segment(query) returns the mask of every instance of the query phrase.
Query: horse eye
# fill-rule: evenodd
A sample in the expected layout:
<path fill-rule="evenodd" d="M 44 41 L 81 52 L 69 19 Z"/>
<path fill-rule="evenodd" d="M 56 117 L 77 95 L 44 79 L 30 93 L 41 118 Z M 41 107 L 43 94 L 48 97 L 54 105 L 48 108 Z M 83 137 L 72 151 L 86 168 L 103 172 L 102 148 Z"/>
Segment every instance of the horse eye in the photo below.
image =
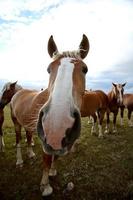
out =
<path fill-rule="evenodd" d="M 86 74 L 88 70 L 89 69 L 85 66 L 82 67 L 82 71 L 85 75 Z"/>

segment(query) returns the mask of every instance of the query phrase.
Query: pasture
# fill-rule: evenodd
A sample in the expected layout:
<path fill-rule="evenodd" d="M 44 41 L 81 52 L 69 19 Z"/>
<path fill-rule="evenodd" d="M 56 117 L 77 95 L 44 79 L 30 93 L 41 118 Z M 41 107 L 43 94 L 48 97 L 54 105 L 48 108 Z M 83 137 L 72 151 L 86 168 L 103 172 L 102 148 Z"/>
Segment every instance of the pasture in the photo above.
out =
<path fill-rule="evenodd" d="M 76 151 L 65 156 L 60 157 L 57 162 L 57 169 L 58 173 L 56 177 L 51 178 L 50 182 L 54 189 L 54 191 L 51 197 L 43 198 L 45 199 L 64 200 L 62 199 L 79 200 L 108 200 L 133 199 L 133 127 L 128 127 L 126 115 L 124 118 L 124 127 L 120 126 L 119 115 L 117 120 L 118 134 L 109 134 L 105 139 L 100 139 L 95 136 L 91 136 L 90 132 L 91 128 L 91 124 L 88 124 L 88 118 L 82 118 L 82 130 L 80 138 L 76 145 Z M 26 150 L 25 135 L 23 131 L 22 148 L 22 152 L 24 160 L 24 165 L 22 169 L 17 169 L 15 165 L 16 161 L 16 150 L 13 145 L 15 142 L 15 137 L 13 125 L 10 118 L 10 111 L 8 105 L 5 109 L 5 115 L 4 130 L 6 147 L 5 152 L 0 154 L 0 200 L 38 200 L 42 199 L 39 186 L 42 175 L 42 150 L 40 142 L 36 134 L 34 135 L 35 143 L 34 151 L 36 154 L 36 160 L 29 160 L 27 157 Z M 67 183 L 72 181 L 74 184 L 74 189 L 68 193 L 63 192 L 66 187 Z"/>

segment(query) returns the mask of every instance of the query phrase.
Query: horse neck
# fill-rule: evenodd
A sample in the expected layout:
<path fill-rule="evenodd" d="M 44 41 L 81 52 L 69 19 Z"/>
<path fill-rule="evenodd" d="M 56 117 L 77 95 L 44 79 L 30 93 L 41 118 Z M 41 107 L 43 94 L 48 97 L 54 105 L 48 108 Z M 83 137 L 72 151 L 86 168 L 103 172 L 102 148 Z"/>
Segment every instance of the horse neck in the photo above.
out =
<path fill-rule="evenodd" d="M 37 94 L 36 99 L 37 101 L 39 106 L 43 106 L 46 102 L 47 101 L 49 96 L 48 91 L 47 89 L 46 89 L 42 91 Z"/>

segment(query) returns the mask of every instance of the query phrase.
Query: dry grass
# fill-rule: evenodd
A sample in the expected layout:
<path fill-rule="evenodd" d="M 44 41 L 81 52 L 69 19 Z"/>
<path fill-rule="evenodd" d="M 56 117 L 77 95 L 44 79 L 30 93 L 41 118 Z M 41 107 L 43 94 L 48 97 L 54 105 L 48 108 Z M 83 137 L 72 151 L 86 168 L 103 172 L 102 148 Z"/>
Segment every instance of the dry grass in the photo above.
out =
<path fill-rule="evenodd" d="M 54 189 L 53 196 L 45 199 L 64 200 L 62 199 L 85 200 L 118 200 L 133 199 L 133 128 L 129 128 L 127 125 L 127 120 L 125 115 L 124 122 L 124 126 L 120 127 L 118 117 L 118 134 L 114 135 L 109 135 L 103 139 L 99 139 L 95 136 L 91 136 L 90 131 L 91 125 L 87 124 L 88 119 L 86 118 L 82 119 L 82 131 L 80 139 L 76 145 L 76 153 L 71 153 L 64 157 L 60 157 L 57 163 L 58 174 L 57 177 L 51 179 L 50 182 Z M 15 165 L 16 159 L 16 151 L 12 144 L 15 142 L 15 136 L 13 126 L 10 117 L 9 108 L 7 107 L 5 111 L 5 119 L 4 128 L 6 148 L 5 153 L 0 153 L 0 200 L 38 200 L 42 199 L 39 185 L 42 174 L 42 151 L 40 143 L 37 136 L 35 135 L 35 144 L 34 150 L 37 157 L 35 162 L 28 160 L 26 153 L 26 145 L 24 141 L 25 135 L 23 132 L 22 149 L 23 157 L 24 161 L 24 165 L 22 169 L 16 169 Z M 66 195 L 62 192 L 65 188 L 66 184 L 72 180 L 75 186 L 73 191 Z"/>

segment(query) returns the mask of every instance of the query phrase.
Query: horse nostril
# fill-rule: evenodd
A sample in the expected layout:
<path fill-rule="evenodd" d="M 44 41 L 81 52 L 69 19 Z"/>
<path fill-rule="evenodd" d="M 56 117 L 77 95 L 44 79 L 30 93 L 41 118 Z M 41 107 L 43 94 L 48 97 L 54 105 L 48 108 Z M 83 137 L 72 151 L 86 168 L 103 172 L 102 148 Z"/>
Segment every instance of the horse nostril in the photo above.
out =
<path fill-rule="evenodd" d="M 69 144 L 68 135 L 62 139 L 62 146 L 63 148 L 67 146 Z"/>
<path fill-rule="evenodd" d="M 44 113 L 42 112 L 44 111 L 40 111 L 38 120 L 37 124 L 37 128 L 38 136 L 43 139 L 44 135 L 42 124 L 42 118 Z"/>
<path fill-rule="evenodd" d="M 65 136 L 62 140 L 62 146 L 63 148 L 67 146 L 72 146 L 72 145 L 74 142 L 79 136 L 81 128 L 81 127 L 80 112 L 79 114 L 78 110 L 75 110 L 72 114 L 72 116 L 75 120 L 73 125 L 72 127 L 67 129 L 65 135 Z"/>

